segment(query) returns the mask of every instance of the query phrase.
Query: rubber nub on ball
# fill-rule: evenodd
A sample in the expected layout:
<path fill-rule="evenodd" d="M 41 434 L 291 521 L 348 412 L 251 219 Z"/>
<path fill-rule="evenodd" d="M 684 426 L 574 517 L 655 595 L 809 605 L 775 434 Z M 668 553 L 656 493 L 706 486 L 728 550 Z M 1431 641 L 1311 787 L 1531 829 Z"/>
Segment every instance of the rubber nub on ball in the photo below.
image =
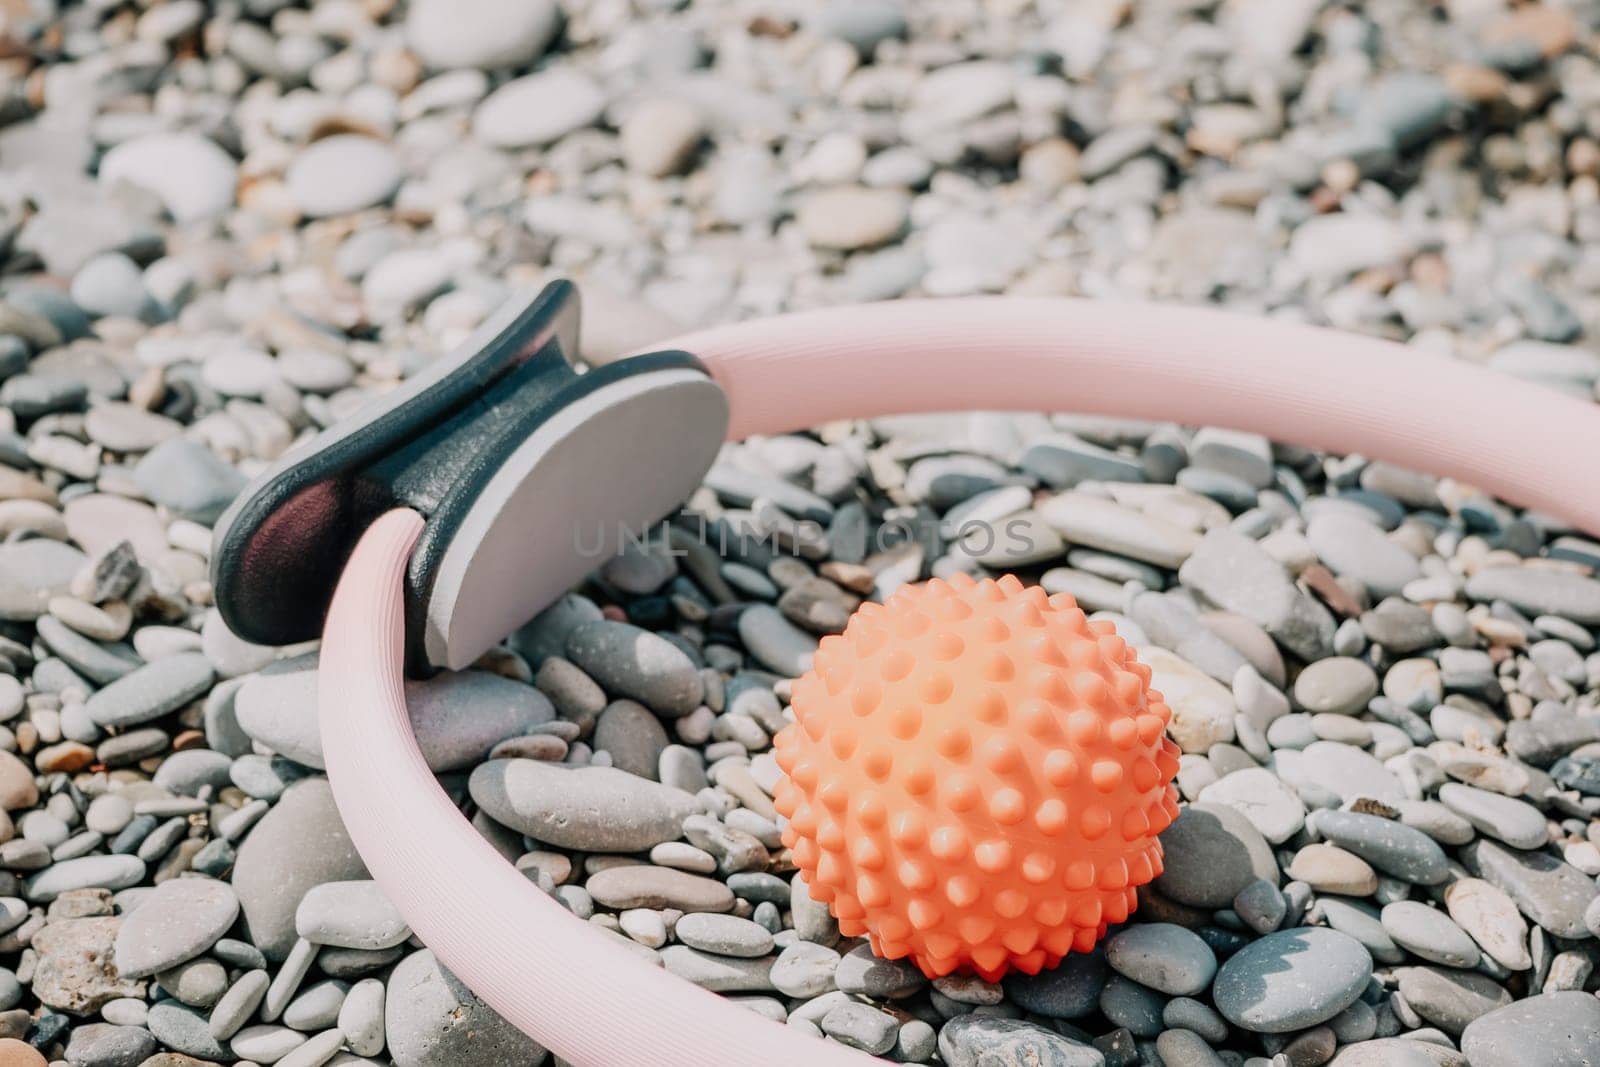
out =
<path fill-rule="evenodd" d="M 1094 944 L 1137 907 L 1136 889 L 1162 871 L 1160 833 L 1176 818 L 1178 747 L 1164 735 L 1171 711 L 1149 684 L 1151 674 L 1107 621 L 1089 622 L 1070 596 L 1025 587 L 1014 576 L 982 581 L 960 575 L 900 589 L 883 604 L 864 603 L 841 634 L 822 639 L 811 671 L 796 681 L 791 695 L 795 721 L 775 738 L 775 757 L 784 774 L 774 796 L 787 823 L 782 835 L 814 899 L 826 902 L 845 936 L 867 936 L 874 951 L 885 958 L 908 957 L 930 978 L 968 969 L 993 982 L 1012 968 L 1032 974 Z"/>

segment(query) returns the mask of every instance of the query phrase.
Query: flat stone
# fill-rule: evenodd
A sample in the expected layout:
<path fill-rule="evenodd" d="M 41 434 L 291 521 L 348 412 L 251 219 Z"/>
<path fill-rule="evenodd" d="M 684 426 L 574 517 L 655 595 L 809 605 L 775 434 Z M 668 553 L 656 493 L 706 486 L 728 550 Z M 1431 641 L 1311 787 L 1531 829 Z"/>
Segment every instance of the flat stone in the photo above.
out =
<path fill-rule="evenodd" d="M 475 768 L 469 779 L 469 790 L 477 805 L 498 822 L 554 846 L 604 852 L 636 852 L 681 837 L 683 820 L 699 809 L 692 795 L 617 769 L 605 767 L 569 768 L 534 760 L 492 760 Z"/>
<path fill-rule="evenodd" d="M 155 1003 L 148 1012 L 146 1026 L 161 1044 L 174 1051 L 203 1061 L 220 1062 L 236 1059 L 210 1034 L 208 1019 L 203 1012 L 172 1000 Z"/>
<path fill-rule="evenodd" d="M 1391 819 L 1348 811 L 1325 810 L 1317 812 L 1307 820 L 1323 838 L 1360 857 L 1382 872 L 1416 884 L 1434 885 L 1448 878 L 1448 861 L 1443 851 L 1433 839 L 1421 831 Z"/>
<path fill-rule="evenodd" d="M 1305 882 L 1317 891 L 1352 896 L 1366 896 L 1376 891 L 1378 884 L 1376 876 L 1370 865 L 1359 857 L 1336 846 L 1322 843 L 1312 843 L 1300 849 L 1285 872 L 1290 878 Z"/>
<path fill-rule="evenodd" d="M 812 247 L 843 251 L 856 250 L 883 245 L 898 238 L 906 227 L 909 205 L 907 197 L 899 190 L 870 188 L 859 186 L 841 186 L 813 192 L 800 201 L 796 214 L 796 223 Z"/>
<path fill-rule="evenodd" d="M 123 1026 L 95 1023 L 73 1029 L 65 1051 L 66 1061 L 74 1067 L 137 1067 L 157 1051 L 156 1039 L 143 1026 Z"/>
<path fill-rule="evenodd" d="M 37 903 L 46 903 L 67 892 L 85 888 L 103 888 L 115 891 L 137 884 L 142 881 L 146 873 L 145 862 L 136 856 L 124 855 L 93 855 L 59 862 L 30 877 L 24 885 L 24 892 L 27 898 Z"/>
<path fill-rule="evenodd" d="M 1372 977 L 1372 958 L 1357 940 L 1332 930 L 1305 927 L 1271 933 L 1238 951 L 1220 966 L 1212 994 L 1217 1008 L 1232 1024 L 1257 1033 L 1281 1033 L 1304 1029 L 1333 1018 L 1357 999 Z"/>
<path fill-rule="evenodd" d="M 1216 956 L 1208 945 L 1197 935 L 1183 927 L 1168 923 L 1143 923 L 1126 927 L 1108 939 L 1106 945 L 1106 960 L 1113 970 L 1142 985 L 1175 996 L 1197 995 L 1209 987 L 1217 968 Z"/>
<path fill-rule="evenodd" d="M 1482 954 L 1473 939 L 1446 914 L 1419 901 L 1395 901 L 1384 907 L 1381 918 L 1384 928 L 1397 944 L 1423 959 L 1450 967 L 1470 968 L 1476 965 Z"/>
<path fill-rule="evenodd" d="M 1293 653 L 1311 662 L 1331 653 L 1334 623 L 1326 608 L 1296 586 L 1282 565 L 1252 540 L 1230 529 L 1218 529 L 1207 533 L 1179 572 L 1182 583 L 1195 589 L 1216 606 L 1236 613 L 1258 624 Z"/>
<path fill-rule="evenodd" d="M 1004 985 L 1009 999 L 1028 1012 L 1063 1019 L 1078 1019 L 1092 1014 L 1097 1010 L 1099 997 L 1108 977 L 1108 969 L 1102 949 L 1089 953 L 1070 953 L 1055 967 L 1030 976 L 1016 971 L 1005 978 Z"/>
<path fill-rule="evenodd" d="M 1536 808 L 1518 799 L 1455 782 L 1449 782 L 1440 787 L 1438 797 L 1445 806 L 1468 820 L 1481 832 L 1517 848 L 1526 850 L 1541 848 L 1547 843 L 1549 834 L 1544 815 Z"/>
<path fill-rule="evenodd" d="M 1361 582 L 1375 598 L 1396 595 L 1409 583 L 1422 576 L 1420 564 L 1411 553 L 1387 537 L 1379 527 L 1357 516 L 1341 511 L 1323 511 L 1307 525 L 1306 537 L 1320 559 L 1334 574 Z"/>
<path fill-rule="evenodd" d="M 1088 546 L 1175 570 L 1192 554 L 1201 537 L 1192 530 L 1084 492 L 1066 492 L 1050 498 L 1039 505 L 1038 513 L 1070 543 Z"/>
<path fill-rule="evenodd" d="M 835 988 L 835 974 L 841 958 L 839 953 L 826 946 L 800 941 L 784 947 L 770 967 L 770 981 L 773 988 L 787 996 L 799 998 L 810 998 L 822 995 Z"/>
<path fill-rule="evenodd" d="M 1465 590 L 1468 597 L 1480 601 L 1504 600 L 1520 610 L 1532 614 L 1548 614 L 1562 617 L 1587 626 L 1600 625 L 1600 580 L 1546 568 L 1528 566 L 1508 567 L 1483 567 L 1467 579 Z"/>
<path fill-rule="evenodd" d="M 182 517 L 207 525 L 213 524 L 246 484 L 245 476 L 202 444 L 186 437 L 176 437 L 163 442 L 145 454 L 133 468 L 133 480 L 145 497 Z"/>
<path fill-rule="evenodd" d="M 1472 971 L 1434 967 L 1409 967 L 1397 971 L 1399 991 L 1413 1010 L 1421 1017 L 1454 1037 L 1459 1036 L 1471 1021 L 1511 1002 L 1511 995 L 1501 986 L 1485 975 Z"/>
<path fill-rule="evenodd" d="M 1043 1027 L 1019 1020 L 971 1014 L 951 1019 L 940 1029 L 938 1045 L 941 1058 L 948 1067 L 1103 1067 L 1105 1060 L 1099 1049 L 1074 1042 Z"/>
<path fill-rule="evenodd" d="M 704 687 L 695 665 L 681 649 L 658 635 L 629 624 L 600 620 L 578 624 L 570 630 L 564 644 L 567 657 L 611 694 L 631 698 L 664 715 L 675 717 L 690 714 L 701 702 Z"/>
<path fill-rule="evenodd" d="M 460 770 L 478 764 L 499 741 L 525 734 L 556 716 L 548 697 L 533 687 L 485 671 L 469 670 L 458 672 L 441 672 L 426 679 L 405 681 L 406 702 L 417 741 L 429 768 L 437 772 Z M 238 725 L 248 736 L 273 751 L 306 766 L 321 769 L 326 766 L 318 723 L 318 674 L 316 653 L 275 662 L 247 678 L 233 700 Z"/>
<path fill-rule="evenodd" d="M 239 848 L 232 879 L 252 942 L 271 960 L 282 961 L 296 940 L 295 916 L 300 902 L 311 887 L 334 881 L 365 879 L 369 876 L 340 819 L 330 786 L 326 778 L 314 777 L 294 783 L 251 831 Z"/>
<path fill-rule="evenodd" d="M 206 952 L 232 925 L 240 910 L 238 898 L 230 884 L 206 878 L 171 878 L 157 886 L 125 920 L 116 940 L 116 966 L 125 977 L 137 978 L 164 971 Z"/>
<path fill-rule="evenodd" d="M 228 210 L 234 202 L 237 166 L 233 158 L 212 140 L 195 133 L 150 133 L 115 145 L 101 159 L 97 175 L 104 186 L 124 182 L 146 189 L 158 196 L 170 214 L 180 222 L 216 216 Z"/>
<path fill-rule="evenodd" d="M 44 614 L 51 599 L 68 594 L 73 577 L 87 561 L 83 553 L 70 545 L 46 538 L 33 538 L 0 544 L 0 620 L 31 621 Z"/>
<path fill-rule="evenodd" d="M 405 23 L 406 42 L 429 69 L 440 70 L 468 68 L 485 71 L 524 66 L 540 56 L 553 41 L 562 22 L 559 6 L 548 0 L 533 0 L 508 8 L 494 0 L 420 0 L 407 8 Z"/>
<path fill-rule="evenodd" d="M 1319 787 L 1336 795 L 1344 802 L 1364 797 L 1386 801 L 1401 801 L 1407 797 L 1397 778 L 1379 761 L 1363 750 L 1340 742 L 1316 741 L 1299 751 L 1280 749 L 1273 753 L 1274 768 L 1283 780 L 1295 786 L 1306 785 Z"/>
<path fill-rule="evenodd" d="M 1234 718 L 1238 710 L 1229 689 L 1175 653 L 1156 646 L 1142 646 L 1137 649 L 1137 659 L 1151 669 L 1151 688 L 1159 692 L 1173 713 L 1167 731 L 1185 753 L 1205 753 L 1214 744 L 1232 741 L 1235 735 Z"/>
<path fill-rule="evenodd" d="M 1179 903 L 1210 910 L 1228 907 L 1240 889 L 1259 877 L 1277 886 L 1280 874 L 1269 844 L 1245 817 L 1231 808 L 1204 804 L 1190 804 L 1182 809 L 1177 819 L 1160 835 L 1165 851 L 1163 873 L 1153 882 L 1157 891 Z"/>
<path fill-rule="evenodd" d="M 842 956 L 833 975 L 833 982 L 845 993 L 864 995 L 876 999 L 894 999 L 907 997 L 925 988 L 929 981 L 908 959 L 886 960 L 875 955 L 867 945 L 859 945 Z M 1101 966 L 1103 972 L 1104 966 L 1102 957 Z"/>
<path fill-rule="evenodd" d="M 798 677 L 810 669 L 819 639 L 794 625 L 777 608 L 756 603 L 739 614 L 738 627 L 740 639 L 755 658 L 768 669 L 787 677 Z"/>
<path fill-rule="evenodd" d="M 689 947 L 722 956 L 753 958 L 765 956 L 773 947 L 773 934 L 753 921 L 731 915 L 700 912 L 686 914 L 674 925 L 674 936 Z"/>
<path fill-rule="evenodd" d="M 1230 807 L 1243 814 L 1271 845 L 1282 844 L 1300 830 L 1305 821 L 1305 807 L 1297 794 L 1267 769 L 1251 767 L 1231 773 L 1202 789 L 1198 798 L 1201 803 Z"/>
<path fill-rule="evenodd" d="M 1600 1000 L 1593 995 L 1575 990 L 1541 994 L 1498 1008 L 1470 1021 L 1461 1034 L 1461 1049 L 1474 1067 L 1573 1067 L 1600 1062 Z"/>
<path fill-rule="evenodd" d="M 1361 660 L 1349 657 L 1331 657 L 1308 665 L 1296 679 L 1293 692 L 1296 700 L 1310 713 L 1355 714 L 1362 711 L 1379 690 L 1379 681 L 1371 667 Z"/>
<path fill-rule="evenodd" d="M 309 889 L 302 898 L 296 911 L 295 924 L 297 935 L 314 944 L 361 950 L 381 950 L 401 944 L 411 937 L 411 931 L 404 919 L 376 882 L 368 880 L 329 881 Z"/>
<path fill-rule="evenodd" d="M 1578 939 L 1590 936 L 1583 919 L 1585 910 L 1600 893 L 1593 881 L 1575 868 L 1544 852 L 1527 852 L 1505 847 L 1493 841 L 1479 839 L 1462 849 L 1462 860 L 1468 868 L 1509 895 L 1524 915 L 1558 937 Z"/>
<path fill-rule="evenodd" d="M 607 869 L 590 876 L 585 886 L 596 902 L 613 909 L 646 908 L 673 908 L 685 912 L 727 912 L 733 907 L 733 894 L 726 884 L 712 879 L 669 868 L 646 865 L 626 865 Z"/>
<path fill-rule="evenodd" d="M 1480 948 L 1502 966 L 1513 971 L 1527 970 L 1533 965 L 1528 945 L 1528 927 L 1515 902 L 1505 891 L 1487 881 L 1475 878 L 1462 878 L 1452 883 L 1445 891 L 1445 904 L 1451 918 L 1468 933 Z"/>
<path fill-rule="evenodd" d="M 684 945 L 672 945 L 660 951 L 663 967 L 670 973 L 710 991 L 725 993 L 759 993 L 770 992 L 775 988 L 769 976 L 775 962 L 770 958 L 755 959 L 726 957 L 701 952 Z"/>
<path fill-rule="evenodd" d="M 526 1067 L 542 1062 L 546 1053 L 536 1042 L 498 1015 L 443 966 L 430 950 L 424 949 L 407 956 L 395 968 L 388 981 L 385 1026 L 388 1053 L 400 1067 Z"/>
<path fill-rule="evenodd" d="M 506 82 L 479 104 L 473 117 L 473 132 L 483 142 L 503 149 L 547 145 L 574 131 L 593 124 L 606 106 L 606 93 L 588 76 L 569 66 L 556 66 Z"/>
<path fill-rule="evenodd" d="M 205 693 L 214 681 L 215 672 L 202 653 L 187 652 L 164 657 L 131 672 L 90 696 L 85 706 L 89 716 L 97 725 L 122 728 L 149 722 L 182 707 Z"/>
<path fill-rule="evenodd" d="M 311 217 L 333 216 L 361 210 L 387 201 L 399 187 L 403 174 L 399 158 L 391 147 L 378 139 L 352 134 L 341 134 L 317 140 L 297 155 L 285 174 L 285 182 L 289 196 L 304 215 Z"/>

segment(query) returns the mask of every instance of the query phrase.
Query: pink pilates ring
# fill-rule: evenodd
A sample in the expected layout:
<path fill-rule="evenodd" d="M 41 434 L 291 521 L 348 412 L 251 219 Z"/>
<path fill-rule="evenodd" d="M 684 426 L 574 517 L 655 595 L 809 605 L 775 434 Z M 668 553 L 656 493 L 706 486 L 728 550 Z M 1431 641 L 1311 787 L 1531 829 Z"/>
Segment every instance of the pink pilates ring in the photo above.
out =
<path fill-rule="evenodd" d="M 787 432 L 842 418 L 946 410 L 1062 410 L 1231 427 L 1330 451 L 1349 452 L 1461 479 L 1487 492 L 1600 534 L 1600 501 L 1582 464 L 1548 462 L 1552 442 L 1574 456 L 1600 452 L 1600 415 L 1583 402 L 1475 367 L 1392 343 L 1204 310 L 1081 301 L 981 299 L 913 301 L 809 312 L 708 330 L 672 343 L 698 356 L 727 397 L 730 437 Z M 570 915 L 502 858 L 457 810 L 426 767 L 412 735 L 402 687 L 404 668 L 416 656 L 413 547 L 427 525 L 419 513 L 401 507 L 370 522 L 344 568 L 324 628 L 320 697 L 327 769 L 347 828 L 373 875 L 436 956 L 501 1015 L 568 1061 L 582 1065 L 653 1063 L 663 1067 L 763 1063 L 785 1067 L 845 1067 L 873 1061 L 841 1045 L 811 1040 L 649 965 L 611 935 Z M 441 663 L 455 626 L 428 621 L 443 637 L 425 653 Z M 525 568 L 558 547 L 529 545 Z M 309 509 L 313 492 L 281 493 Z"/>

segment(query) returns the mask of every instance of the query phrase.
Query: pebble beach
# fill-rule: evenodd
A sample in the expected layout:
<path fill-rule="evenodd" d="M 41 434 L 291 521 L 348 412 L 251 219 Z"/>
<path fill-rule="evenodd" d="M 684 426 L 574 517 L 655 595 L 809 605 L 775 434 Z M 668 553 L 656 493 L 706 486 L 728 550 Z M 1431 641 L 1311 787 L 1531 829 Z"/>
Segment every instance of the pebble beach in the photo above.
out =
<path fill-rule="evenodd" d="M 1600 2 L 1257 0 L 319 0 L 0 0 L 0 1067 L 205 1067 L 209 1065 L 515 1067 L 563 1063 L 502 1019 L 443 966 L 371 879 L 334 806 L 317 722 L 317 648 L 249 645 L 222 623 L 208 578 L 213 524 L 257 472 L 451 350 L 503 302 L 558 277 L 575 280 L 584 303 L 581 359 L 597 366 L 684 330 L 784 311 L 883 299 L 1000 294 L 1195 302 L 1389 338 L 1595 402 L 1600 387 Z M 1577 1067 L 1600 1064 L 1600 544 L 1555 516 L 1518 510 L 1464 483 L 1235 431 L 1059 413 L 965 412 L 862 420 L 730 444 L 679 513 L 464 671 L 407 683 L 410 712 L 426 761 L 484 838 L 560 904 L 654 965 L 806 1035 L 896 1062 L 969 1067 Z M 1162 834 L 1165 868 L 1100 945 L 1036 975 L 927 977 L 841 933 L 784 848 L 772 743 L 821 638 L 905 584 L 958 573 L 1017 576 L 1114 623 L 1171 707 L 1182 812 Z M 1590 463 L 1550 440 L 1550 463 Z"/>

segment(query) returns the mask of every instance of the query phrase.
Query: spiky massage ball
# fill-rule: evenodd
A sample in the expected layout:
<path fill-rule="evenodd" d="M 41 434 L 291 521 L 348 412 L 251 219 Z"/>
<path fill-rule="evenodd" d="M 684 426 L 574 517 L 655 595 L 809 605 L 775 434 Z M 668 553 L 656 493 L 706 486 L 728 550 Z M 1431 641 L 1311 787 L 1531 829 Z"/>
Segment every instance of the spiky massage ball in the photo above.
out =
<path fill-rule="evenodd" d="M 791 696 L 795 720 L 774 741 L 783 774 L 774 801 L 788 821 L 782 835 L 814 898 L 827 902 L 845 935 L 867 935 L 874 951 L 888 959 L 908 956 L 930 977 L 971 969 L 992 982 L 1012 968 L 1033 974 L 1073 951 L 1085 951 L 1136 907 L 1136 888 L 1161 872 L 1160 832 L 1175 819 L 1178 749 L 1164 734 L 1171 711 L 1149 686 L 1151 674 L 1107 622 L 1089 622 L 1070 596 L 1024 587 L 1014 576 L 982 581 L 961 575 L 900 589 L 883 604 L 864 603 L 841 633 L 822 640 L 811 671 L 795 682 Z"/>

